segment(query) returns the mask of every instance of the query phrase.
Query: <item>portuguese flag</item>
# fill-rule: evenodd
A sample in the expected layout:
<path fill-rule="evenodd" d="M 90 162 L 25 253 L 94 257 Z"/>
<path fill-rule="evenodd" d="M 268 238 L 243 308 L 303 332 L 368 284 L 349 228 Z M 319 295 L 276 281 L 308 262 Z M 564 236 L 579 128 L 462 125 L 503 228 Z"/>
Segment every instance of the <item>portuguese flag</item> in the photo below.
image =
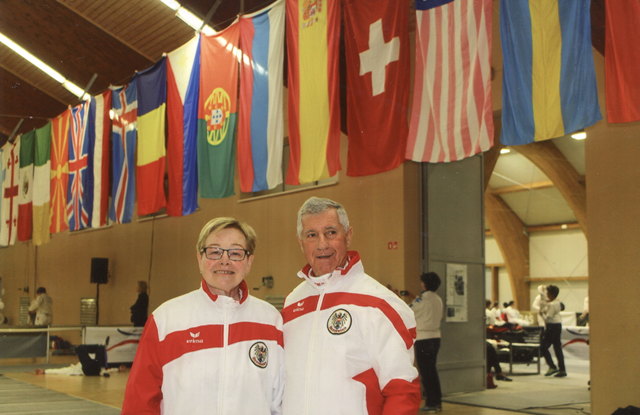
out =
<path fill-rule="evenodd" d="M 234 194 L 235 142 L 237 115 L 238 58 L 241 54 L 238 48 L 239 40 L 239 25 L 234 23 L 223 31 L 211 36 L 202 36 L 201 42 L 200 83 L 198 110 L 198 132 L 197 145 L 199 188 L 200 198 L 223 198 Z"/>

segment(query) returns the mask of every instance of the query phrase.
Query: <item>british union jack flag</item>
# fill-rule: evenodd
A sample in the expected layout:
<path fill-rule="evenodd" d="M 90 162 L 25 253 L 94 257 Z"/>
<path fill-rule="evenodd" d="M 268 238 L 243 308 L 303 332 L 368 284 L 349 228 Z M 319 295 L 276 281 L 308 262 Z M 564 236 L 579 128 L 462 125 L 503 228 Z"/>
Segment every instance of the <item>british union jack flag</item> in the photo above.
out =
<path fill-rule="evenodd" d="M 111 113 L 112 123 L 112 164 L 113 170 L 109 216 L 114 223 L 126 223 L 131 222 L 134 208 L 135 194 L 135 152 L 137 137 L 136 125 L 137 117 L 137 97 L 135 79 L 126 86 L 112 90 L 112 109 Z"/>
<path fill-rule="evenodd" d="M 68 164 L 69 176 L 67 190 L 67 214 L 70 232 L 90 227 L 90 213 L 92 209 L 92 194 L 91 190 L 92 178 L 92 172 L 90 168 L 90 157 L 89 153 L 90 141 L 87 132 L 87 124 L 90 102 L 86 101 L 71 109 L 71 119 L 69 131 L 69 142 L 68 146 L 69 156 Z"/>

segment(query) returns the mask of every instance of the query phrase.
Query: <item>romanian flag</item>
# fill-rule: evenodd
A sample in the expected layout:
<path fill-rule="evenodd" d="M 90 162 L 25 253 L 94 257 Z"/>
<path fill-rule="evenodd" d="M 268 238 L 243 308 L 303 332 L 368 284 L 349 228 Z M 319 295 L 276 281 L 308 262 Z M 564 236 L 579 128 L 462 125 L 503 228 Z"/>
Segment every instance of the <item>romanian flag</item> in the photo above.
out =
<path fill-rule="evenodd" d="M 68 135 L 71 111 L 69 108 L 52 120 L 51 161 L 51 172 L 50 191 L 51 197 L 50 220 L 50 233 L 57 233 L 68 229 L 68 223 L 66 215 L 66 191 L 68 183 Z"/>
<path fill-rule="evenodd" d="M 32 236 L 33 210 L 33 177 L 35 149 L 35 139 L 36 135 L 35 130 L 25 133 L 21 136 L 20 151 L 20 159 L 18 205 L 18 232 L 17 237 L 19 241 L 25 241 L 30 240 Z"/>
<path fill-rule="evenodd" d="M 5 143 L 2 149 L 2 161 L 3 178 L 0 195 L 1 199 L 0 234 L 0 246 L 6 246 L 15 244 L 17 234 L 18 214 L 19 173 L 20 141 L 20 135 L 14 141 Z"/>
<path fill-rule="evenodd" d="M 48 122 L 46 125 L 36 130 L 34 168 L 33 191 L 33 241 L 34 245 L 41 245 L 48 242 L 50 238 L 49 227 L 50 229 L 50 185 L 51 165 L 50 160 L 52 123 Z"/>
<path fill-rule="evenodd" d="M 234 166 L 235 140 L 237 116 L 238 60 L 240 55 L 239 46 L 239 24 L 233 24 L 223 31 L 211 36 L 202 36 L 200 54 L 200 83 L 198 113 L 198 129 L 197 148 L 200 196 L 204 198 L 222 198 L 234 194 Z"/>
<path fill-rule="evenodd" d="M 92 153 L 93 179 L 93 206 L 91 227 L 96 228 L 106 226 L 107 222 L 109 190 L 110 151 L 111 121 L 109 115 L 111 107 L 111 90 L 106 90 L 101 94 L 91 98 L 89 118 L 89 132 L 93 149 Z"/>
<path fill-rule="evenodd" d="M 164 190 L 165 156 L 165 123 L 167 92 L 166 71 L 166 58 L 163 58 L 150 68 L 138 73 L 136 83 L 138 103 L 137 124 L 137 148 L 136 171 L 137 211 L 139 216 L 146 215 L 157 212 L 166 206 L 166 200 Z"/>
<path fill-rule="evenodd" d="M 240 69 L 240 93 L 238 123 L 238 161 L 241 192 L 256 192 L 273 188 L 282 182 L 283 120 L 283 70 L 284 48 L 284 1 L 280 0 L 271 5 L 267 10 L 263 10 L 252 16 L 244 15 L 240 21 L 240 38 L 243 57 Z"/>
<path fill-rule="evenodd" d="M 636 0 L 610 0 L 604 2 L 606 10 L 605 39 L 605 85 L 607 118 L 609 122 L 631 122 L 640 120 L 640 60 L 640 14 L 640 3 Z"/>
<path fill-rule="evenodd" d="M 502 131 L 501 142 L 505 145 L 517 145 L 559 137 L 584 128 L 593 124 L 602 118 L 599 108 L 591 43 L 590 2 L 570 0 L 501 0 L 500 25 L 504 66 L 503 86 Z"/>
<path fill-rule="evenodd" d="M 196 152 L 199 79 L 199 36 L 193 39 L 167 55 L 167 127 L 168 131 L 167 146 L 168 189 L 167 214 L 171 216 L 181 216 L 193 213 L 198 208 L 197 191 L 198 180 L 197 173 L 197 157 Z"/>
<path fill-rule="evenodd" d="M 137 106 L 136 79 L 134 78 L 131 83 L 123 87 L 112 89 L 112 170 L 111 197 L 109 211 L 109 218 L 116 223 L 128 223 L 132 221 L 135 198 L 135 163 Z"/>
<path fill-rule="evenodd" d="M 288 71 L 288 120 L 290 156 L 286 180 L 288 184 L 298 184 L 307 183 L 334 176 L 340 169 L 339 148 L 340 140 L 339 73 L 340 2 L 336 0 L 286 0 Z"/>

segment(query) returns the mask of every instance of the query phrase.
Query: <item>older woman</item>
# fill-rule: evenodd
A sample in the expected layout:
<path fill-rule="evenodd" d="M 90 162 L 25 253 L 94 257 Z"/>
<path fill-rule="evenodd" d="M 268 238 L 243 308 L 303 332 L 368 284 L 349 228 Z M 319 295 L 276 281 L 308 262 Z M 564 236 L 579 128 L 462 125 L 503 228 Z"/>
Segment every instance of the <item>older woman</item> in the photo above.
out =
<path fill-rule="evenodd" d="M 199 289 L 165 302 L 152 313 L 145 327 L 128 380 L 122 414 L 280 414 L 283 385 L 282 368 L 282 318 L 273 306 L 250 295 L 245 279 L 253 262 L 256 239 L 254 230 L 247 224 L 232 218 L 217 218 L 208 222 L 201 231 L 197 244 L 197 259 L 202 279 Z"/>

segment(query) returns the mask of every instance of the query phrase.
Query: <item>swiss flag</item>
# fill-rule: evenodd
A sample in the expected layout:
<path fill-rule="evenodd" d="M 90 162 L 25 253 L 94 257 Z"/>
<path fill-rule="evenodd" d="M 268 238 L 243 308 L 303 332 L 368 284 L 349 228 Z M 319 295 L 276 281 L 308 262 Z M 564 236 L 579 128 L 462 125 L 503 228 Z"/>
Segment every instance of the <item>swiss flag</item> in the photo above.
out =
<path fill-rule="evenodd" d="M 344 5 L 345 49 L 347 76 L 347 110 L 348 154 L 347 176 L 360 176 L 374 174 L 394 169 L 403 162 L 408 130 L 408 105 L 410 76 L 409 61 L 409 38 L 408 27 L 409 9 L 406 2 L 382 0 L 345 0 Z"/>

